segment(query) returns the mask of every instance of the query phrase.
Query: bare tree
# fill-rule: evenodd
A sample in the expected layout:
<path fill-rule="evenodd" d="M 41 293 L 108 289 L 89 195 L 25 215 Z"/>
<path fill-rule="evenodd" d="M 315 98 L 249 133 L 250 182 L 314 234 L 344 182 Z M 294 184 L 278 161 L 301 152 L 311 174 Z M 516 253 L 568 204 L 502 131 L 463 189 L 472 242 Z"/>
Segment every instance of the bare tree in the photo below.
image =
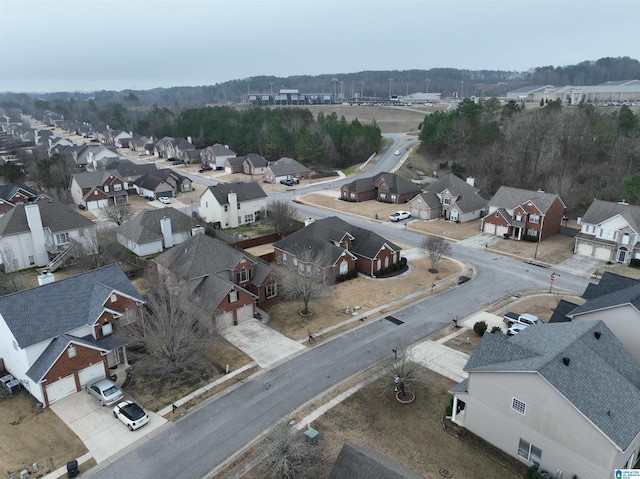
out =
<path fill-rule="evenodd" d="M 269 203 L 267 207 L 267 222 L 273 226 L 277 234 L 281 236 L 294 228 L 296 224 L 298 215 L 296 207 L 289 201 L 285 200 L 276 200 Z"/>
<path fill-rule="evenodd" d="M 317 468 L 321 461 L 322 449 L 320 445 L 310 445 L 305 443 L 303 434 L 290 426 L 285 422 L 281 422 L 270 431 L 266 439 L 265 454 L 259 465 L 260 476 L 269 479 L 300 479 L 316 477 Z"/>
<path fill-rule="evenodd" d="M 135 371 L 159 389 L 167 383 L 178 385 L 186 384 L 190 385 L 210 375 L 213 364 L 206 354 L 206 350 L 211 346 L 211 336 L 201 320 L 201 314 L 189 297 L 172 278 L 148 271 L 146 281 L 151 287 L 148 297 L 148 301 L 143 310 L 140 320 L 123 331 L 129 340 L 128 349 Z"/>
<path fill-rule="evenodd" d="M 300 314 L 307 315 L 312 314 L 308 306 L 310 301 L 317 301 L 323 299 L 329 295 L 330 290 L 330 286 L 335 280 L 330 262 L 327 254 L 323 251 L 315 252 L 310 248 L 307 250 L 303 250 L 298 253 L 295 260 L 286 264 L 282 274 L 282 281 L 283 289 L 286 295 L 293 299 L 299 298 L 303 301 L 304 307 Z"/>
<path fill-rule="evenodd" d="M 419 388 L 425 388 L 427 381 L 427 371 L 416 359 L 412 351 L 406 348 L 399 348 L 396 346 L 393 350 L 395 354 L 394 361 L 390 367 L 386 369 L 379 383 L 382 392 L 386 394 L 390 392 L 399 393 L 402 398 L 407 391 L 414 391 Z"/>
<path fill-rule="evenodd" d="M 85 234 L 83 238 L 73 241 L 74 250 L 73 254 L 76 262 L 90 270 L 115 263 L 117 260 L 116 253 L 118 249 L 123 248 L 118 244 L 115 230 L 109 229 L 96 232 L 92 231 Z"/>
<path fill-rule="evenodd" d="M 2 296 L 24 290 L 29 287 L 27 282 L 24 276 L 18 272 L 8 273 L 0 272 L 0 296 Z"/>
<path fill-rule="evenodd" d="M 432 267 L 428 270 L 432 273 L 438 273 L 438 267 L 443 257 L 449 254 L 451 250 L 450 243 L 442 238 L 434 236 L 426 236 L 422 242 L 421 247 L 429 258 Z"/>
<path fill-rule="evenodd" d="M 104 216 L 110 221 L 114 223 L 119 226 L 133 217 L 133 210 L 129 204 L 115 204 L 103 208 Z"/>

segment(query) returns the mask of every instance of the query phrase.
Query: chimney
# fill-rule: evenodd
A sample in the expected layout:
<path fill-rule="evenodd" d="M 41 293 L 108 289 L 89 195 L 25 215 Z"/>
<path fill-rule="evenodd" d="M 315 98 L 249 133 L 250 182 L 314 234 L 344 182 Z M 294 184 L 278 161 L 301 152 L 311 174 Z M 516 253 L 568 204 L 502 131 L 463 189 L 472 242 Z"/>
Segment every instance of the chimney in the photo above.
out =
<path fill-rule="evenodd" d="M 228 194 L 229 214 L 229 226 L 233 228 L 238 226 L 238 213 L 239 215 L 237 195 L 235 192 L 231 192 Z"/>
<path fill-rule="evenodd" d="M 37 266 L 46 266 L 49 262 L 48 253 L 46 249 L 44 230 L 38 204 L 31 204 L 24 207 L 27 223 L 31 233 L 31 239 L 34 257 Z"/>
<path fill-rule="evenodd" d="M 307 218 L 306 220 L 305 218 L 304 224 L 305 226 L 309 226 L 311 224 L 315 222 L 315 219 L 311 218 Z"/>
<path fill-rule="evenodd" d="M 165 217 L 160 220 L 160 225 L 164 243 L 164 248 L 169 248 L 173 246 L 172 231 L 171 221 L 170 218 Z"/>
<path fill-rule="evenodd" d="M 192 143 L 192 138 L 191 136 L 187 136 L 187 141 L 190 143 Z"/>
<path fill-rule="evenodd" d="M 54 274 L 48 271 L 45 271 L 44 273 L 38 276 L 38 284 L 41 286 L 52 283 L 56 280 Z"/>
<path fill-rule="evenodd" d="M 475 178 L 471 177 L 467 177 L 466 182 L 468 184 L 474 187 L 475 187 Z"/>

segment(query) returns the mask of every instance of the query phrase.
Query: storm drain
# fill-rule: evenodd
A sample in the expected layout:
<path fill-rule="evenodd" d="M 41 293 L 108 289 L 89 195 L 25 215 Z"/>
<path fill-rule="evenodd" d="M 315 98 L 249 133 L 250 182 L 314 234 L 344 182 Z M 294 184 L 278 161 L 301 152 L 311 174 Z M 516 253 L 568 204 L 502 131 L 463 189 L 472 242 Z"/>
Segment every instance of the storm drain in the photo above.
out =
<path fill-rule="evenodd" d="M 403 323 L 405 322 L 401 320 L 392 316 L 387 316 L 385 319 L 397 325 L 405 324 Z"/>

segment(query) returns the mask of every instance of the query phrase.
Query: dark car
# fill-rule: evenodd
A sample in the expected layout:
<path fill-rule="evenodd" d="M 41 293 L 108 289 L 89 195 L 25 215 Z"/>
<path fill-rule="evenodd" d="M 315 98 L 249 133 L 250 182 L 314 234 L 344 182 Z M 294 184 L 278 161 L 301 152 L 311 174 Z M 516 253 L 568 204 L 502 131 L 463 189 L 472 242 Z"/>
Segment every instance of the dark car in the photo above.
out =
<path fill-rule="evenodd" d="M 78 204 L 78 208 L 82 210 L 85 210 L 86 209 L 85 205 L 81 204 Z"/>
<path fill-rule="evenodd" d="M 284 179 L 280 181 L 280 183 L 286 186 L 292 186 L 296 184 L 297 183 L 294 179 L 288 178 L 290 179 Z"/>
<path fill-rule="evenodd" d="M 171 165 L 173 165 L 174 166 L 183 164 L 184 163 L 180 160 L 176 160 L 172 161 Z"/>
<path fill-rule="evenodd" d="M 198 170 L 200 174 L 206 171 L 210 171 L 214 169 L 209 165 L 204 165 Z"/>

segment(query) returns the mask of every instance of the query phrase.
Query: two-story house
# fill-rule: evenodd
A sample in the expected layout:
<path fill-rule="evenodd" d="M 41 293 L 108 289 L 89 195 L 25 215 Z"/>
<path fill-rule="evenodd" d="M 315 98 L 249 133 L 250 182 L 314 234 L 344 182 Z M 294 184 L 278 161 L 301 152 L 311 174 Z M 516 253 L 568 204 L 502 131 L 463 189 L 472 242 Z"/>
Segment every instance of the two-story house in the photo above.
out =
<path fill-rule="evenodd" d="M 501 334 L 485 334 L 464 368 L 469 377 L 449 390 L 454 396 L 452 420 L 527 465 L 537 464 L 541 470 L 558 472 L 557 477 L 600 478 L 612 477 L 614 469 L 634 467 L 640 450 L 640 362 L 628 352 L 620 341 L 602 321 L 584 321 L 530 326 L 512 337 Z"/>
<path fill-rule="evenodd" d="M 0 215 L 2 215 L 14 207 L 19 204 L 30 204 L 43 199 L 48 199 L 40 192 L 28 186 L 21 184 L 10 184 L 6 185 L 0 185 Z"/>
<path fill-rule="evenodd" d="M 409 210 L 413 218 L 430 219 L 442 218 L 452 221 L 465 222 L 481 218 L 487 209 L 488 201 L 480 196 L 478 190 L 474 187 L 473 178 L 469 178 L 465 181 L 452 174 L 447 174 L 435 183 L 429 184 L 425 190 L 417 195 L 408 202 Z"/>
<path fill-rule="evenodd" d="M 0 297 L 0 353 L 6 370 L 13 375 L 30 394 L 46 407 L 55 402 L 82 389 L 86 385 L 109 375 L 109 368 L 127 362 L 125 339 L 114 333 L 136 321 L 143 300 L 117 263 L 57 281 L 51 272 L 39 277 L 40 286 L 27 290 Z"/>
<path fill-rule="evenodd" d="M 640 259 L 640 206 L 631 205 L 625 202 L 617 203 L 599 200 L 594 200 L 581 219 L 581 229 L 575 239 L 574 252 L 581 255 L 596 258 L 600 260 L 628 264 L 632 258 Z"/>
<path fill-rule="evenodd" d="M 10 272 L 33 267 L 48 267 L 52 270 L 60 266 L 63 260 L 67 259 L 74 245 L 81 244 L 87 253 L 97 253 L 96 224 L 66 205 L 53 200 L 49 200 L 25 205 L 17 205 L 0 218 L 0 256 L 6 272 Z"/>
<path fill-rule="evenodd" d="M 278 278 L 267 264 L 243 254 L 240 250 L 202 234 L 194 234 L 179 246 L 170 249 L 154 259 L 161 275 L 171 275 L 182 289 L 184 298 L 190 298 L 190 302 L 200 310 L 204 324 L 212 331 L 216 328 L 230 326 L 254 317 L 256 313 L 256 305 L 278 296 Z"/>
<path fill-rule="evenodd" d="M 212 223 L 221 228 L 232 228 L 243 224 L 256 222 L 261 219 L 266 207 L 266 194 L 257 182 L 220 183 L 214 186 L 209 186 L 200 197 L 199 215 L 208 223 Z"/>
<path fill-rule="evenodd" d="M 73 200 L 76 205 L 82 205 L 89 210 L 94 210 L 110 206 L 124 204 L 128 204 L 128 195 L 126 182 L 118 176 L 116 170 L 97 170 L 99 171 L 78 173 L 73 175 L 71 181 L 70 190 Z"/>
<path fill-rule="evenodd" d="M 236 157 L 236 153 L 234 151 L 230 150 L 228 146 L 217 143 L 201 150 L 200 155 L 202 164 L 208 165 L 217 170 L 225 167 L 225 163 L 228 159 Z"/>
<path fill-rule="evenodd" d="M 532 191 L 509 187 L 501 186 L 489 203 L 488 214 L 482 219 L 481 232 L 502 236 L 507 235 L 513 239 L 520 240 L 525 236 L 536 237 L 541 241 L 559 232 L 566 205 L 558 195 L 541 191 Z"/>

